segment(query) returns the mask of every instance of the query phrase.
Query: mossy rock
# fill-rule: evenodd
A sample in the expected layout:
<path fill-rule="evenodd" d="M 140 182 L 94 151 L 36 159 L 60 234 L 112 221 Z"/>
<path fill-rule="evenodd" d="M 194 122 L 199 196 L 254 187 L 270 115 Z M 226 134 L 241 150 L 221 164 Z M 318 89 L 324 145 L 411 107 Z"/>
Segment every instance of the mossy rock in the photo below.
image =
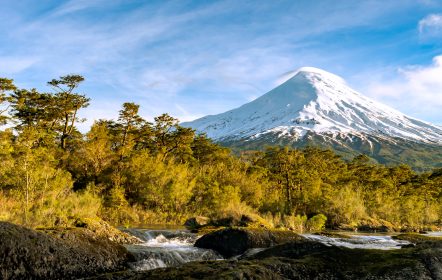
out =
<path fill-rule="evenodd" d="M 209 224 L 210 220 L 210 218 L 201 216 L 195 216 L 197 217 L 193 217 L 186 220 L 184 224 L 185 227 L 190 230 L 196 230 L 205 226 Z"/>
<path fill-rule="evenodd" d="M 140 239 L 127 233 L 121 231 L 102 220 L 97 218 L 83 218 L 81 219 L 77 219 L 74 224 L 77 227 L 84 228 L 92 232 L 99 237 L 108 239 L 111 241 L 121 244 L 132 244 L 143 243 Z"/>
<path fill-rule="evenodd" d="M 204 235 L 220 230 L 225 229 L 225 227 L 221 227 L 213 226 L 208 225 L 198 229 L 191 230 L 192 233 L 197 233 L 199 235 Z"/>
<path fill-rule="evenodd" d="M 351 236 L 344 234 L 335 232 L 325 231 L 320 231 L 322 232 L 317 232 L 312 234 L 322 236 L 333 238 L 338 238 L 347 239 L 352 238 Z"/>
<path fill-rule="evenodd" d="M 194 223 L 193 218 L 189 219 L 187 223 L 191 226 L 185 226 L 189 229 L 194 233 L 203 234 L 207 234 L 222 229 L 236 227 L 252 229 L 270 229 L 273 227 L 262 218 L 258 215 L 246 215 L 244 214 L 240 215 L 235 215 L 231 214 L 215 218 L 211 218 L 209 222 L 203 225 L 194 227 Z"/>
<path fill-rule="evenodd" d="M 387 221 L 380 219 L 367 218 L 361 221 L 360 221 L 356 229 L 359 231 L 366 232 L 395 232 L 397 227 L 396 227 L 391 223 Z"/>
<path fill-rule="evenodd" d="M 59 229 L 55 228 L 48 230 L 52 234 L 48 234 L 5 222 L 0 222 L 0 279 L 74 279 L 94 275 L 108 271 L 117 271 L 127 268 L 127 262 L 134 259 L 122 245 L 100 237 L 83 228 Z"/>
<path fill-rule="evenodd" d="M 271 227 L 264 219 L 257 215 L 246 215 L 244 214 L 239 216 L 235 215 L 228 215 L 224 217 L 220 217 L 215 219 L 211 219 L 208 225 L 218 227 L 237 227 L 260 228 L 265 228 L 269 229 Z"/>
<path fill-rule="evenodd" d="M 413 243 L 430 242 L 434 242 L 438 243 L 439 241 L 442 245 L 442 237 L 430 236 L 425 235 L 416 233 L 404 233 L 391 237 L 394 239 L 399 240 L 403 240 L 408 241 Z"/>

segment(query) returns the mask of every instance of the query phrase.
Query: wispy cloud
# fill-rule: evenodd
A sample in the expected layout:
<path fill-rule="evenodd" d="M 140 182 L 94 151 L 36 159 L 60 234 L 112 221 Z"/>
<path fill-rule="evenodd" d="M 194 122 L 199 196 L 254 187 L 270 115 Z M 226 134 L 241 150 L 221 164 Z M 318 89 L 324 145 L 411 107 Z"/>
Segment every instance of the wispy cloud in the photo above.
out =
<path fill-rule="evenodd" d="M 432 14 L 428 15 L 424 18 L 420 20 L 418 24 L 419 32 L 422 34 L 426 34 L 435 35 L 437 34 L 442 35 L 442 14 Z"/>
<path fill-rule="evenodd" d="M 386 30 L 396 27 L 403 17 L 421 6 L 424 0 L 402 0 L 400 5 L 392 1 L 375 0 L 367 1 L 355 1 L 337 0 L 330 6 L 327 0 L 309 1 L 280 1 L 276 4 L 264 1 L 163 1 L 86 0 L 46 1 L 37 7 L 32 0 L 11 2 L 4 6 L 8 19 L 0 18 L 0 74 L 7 75 L 24 84 L 48 90 L 44 85 L 47 80 L 69 73 L 79 73 L 87 78 L 82 88 L 92 99 L 92 106 L 85 114 L 89 118 L 115 117 L 113 111 L 99 109 L 102 105 L 112 101 L 112 110 L 121 102 L 130 101 L 140 103 L 144 116 L 150 117 L 166 112 L 187 120 L 196 116 L 218 113 L 243 104 L 271 89 L 282 74 L 302 66 L 315 66 L 334 72 L 344 77 L 359 69 L 372 67 L 369 63 L 396 56 L 404 41 L 396 40 Z M 425 10 L 414 17 L 404 17 L 412 23 L 410 29 L 416 34 L 416 23 L 427 14 L 439 14 Z M 392 41 L 387 43 L 396 46 L 384 54 L 385 38 Z M 423 32 L 430 28 L 429 22 L 422 27 Z"/>
<path fill-rule="evenodd" d="M 22 57 L 12 56 L 0 56 L 0 75 L 6 75 L 4 76 L 12 75 L 18 73 L 27 69 L 36 63 L 39 59 L 36 57 L 28 57 L 20 56 Z"/>
<path fill-rule="evenodd" d="M 442 55 L 433 58 L 432 64 L 424 66 L 420 65 L 419 66 L 413 65 L 403 68 L 397 69 L 396 76 L 387 79 L 381 78 L 375 82 L 368 83 L 366 87 L 362 89 L 363 92 L 378 100 L 390 105 L 407 113 L 413 116 L 420 116 L 422 119 L 435 122 L 440 124 L 440 110 L 442 106 Z"/>

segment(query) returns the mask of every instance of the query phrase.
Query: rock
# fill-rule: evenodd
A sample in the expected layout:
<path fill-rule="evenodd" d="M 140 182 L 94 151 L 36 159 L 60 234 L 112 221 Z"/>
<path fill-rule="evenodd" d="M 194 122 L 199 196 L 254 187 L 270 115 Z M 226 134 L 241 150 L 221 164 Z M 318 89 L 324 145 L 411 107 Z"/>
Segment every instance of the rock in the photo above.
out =
<path fill-rule="evenodd" d="M 99 237 L 108 239 L 111 241 L 121 244 L 135 244 L 144 242 L 140 239 L 127 233 L 121 231 L 115 228 L 102 220 L 98 219 L 88 218 L 79 219 L 75 222 L 75 226 L 78 227 L 84 228 L 90 231 L 95 235 Z"/>
<path fill-rule="evenodd" d="M 211 261 L 189 263 L 178 267 L 139 272 L 124 272 L 102 275 L 93 279 L 111 280 L 124 279 L 249 279 L 346 279 L 378 280 L 405 279 L 442 279 L 442 243 L 432 247 L 427 247 L 418 245 L 414 248 L 401 249 L 388 251 L 382 250 L 354 249 L 332 246 L 327 246 L 311 240 L 298 240 L 269 248 L 243 260 Z"/>
<path fill-rule="evenodd" d="M 358 231 L 367 232 L 394 232 L 395 230 L 395 226 L 389 222 L 381 219 L 376 219 L 368 218 L 361 221 L 357 228 Z"/>
<path fill-rule="evenodd" d="M 221 217 L 210 219 L 206 217 L 195 217 L 188 219 L 185 223 L 186 228 L 190 230 L 195 233 L 205 234 L 227 227 L 245 227 L 252 228 L 267 229 L 272 228 L 263 218 L 257 215 L 253 214 L 248 215 L 242 214 L 243 215 L 231 214 L 225 214 Z"/>
<path fill-rule="evenodd" d="M 210 221 L 209 225 L 211 226 L 220 227 L 242 227 L 265 228 L 270 228 L 266 221 L 257 215 L 244 215 L 244 214 L 239 216 L 233 215 L 229 215 L 221 218 L 215 219 Z"/>
<path fill-rule="evenodd" d="M 433 243 L 437 245 L 437 244 L 442 243 L 442 237 L 430 236 L 414 233 L 404 233 L 391 237 L 394 239 L 399 240 L 403 240 L 418 244 L 425 243 Z"/>
<path fill-rule="evenodd" d="M 265 260 L 272 258 L 296 259 L 300 263 L 304 263 L 317 275 L 321 273 L 326 273 L 339 279 L 345 278 L 346 279 L 442 279 L 442 243 L 438 243 L 438 245 L 431 248 L 424 246 L 417 246 L 413 248 L 381 251 L 382 250 L 356 249 L 351 249 L 343 247 L 327 246 L 310 241 L 296 241 L 272 247 L 256 254 L 250 258 L 257 260 Z"/>
<path fill-rule="evenodd" d="M 330 248 L 322 243 L 316 241 L 308 240 L 298 240 L 278 245 L 259 252 L 251 257 L 253 259 L 263 259 L 271 257 L 277 257 L 292 258 L 297 259 L 304 256 L 312 254 L 322 253 Z"/>
<path fill-rule="evenodd" d="M 196 247 L 215 250 L 223 256 L 227 258 L 243 254 L 247 250 L 253 248 L 264 248 L 291 241 L 304 239 L 304 238 L 290 231 L 278 230 L 252 229 L 240 228 L 228 228 L 206 234 L 197 240 L 195 244 Z"/>
<path fill-rule="evenodd" d="M 210 219 L 206 217 L 201 216 L 198 216 L 187 219 L 184 224 L 184 225 L 187 229 L 192 230 L 198 229 L 209 224 Z"/>
<path fill-rule="evenodd" d="M 334 232 L 326 231 L 323 231 L 314 233 L 312 234 L 322 236 L 333 238 L 335 238 L 348 239 L 352 237 L 350 236 L 345 234 Z"/>
<path fill-rule="evenodd" d="M 0 279 L 74 279 L 106 272 L 122 270 L 127 268 L 126 263 L 134 259 L 123 246 L 95 234 L 91 231 L 83 228 L 59 229 L 53 229 L 51 235 L 6 222 L 0 222 Z"/>
<path fill-rule="evenodd" d="M 386 233 L 387 232 L 391 232 L 395 231 L 391 228 L 385 225 L 374 226 L 372 225 L 361 225 L 357 227 L 357 230 L 363 232 L 374 232 L 374 233 L 378 232 L 382 232 Z"/>

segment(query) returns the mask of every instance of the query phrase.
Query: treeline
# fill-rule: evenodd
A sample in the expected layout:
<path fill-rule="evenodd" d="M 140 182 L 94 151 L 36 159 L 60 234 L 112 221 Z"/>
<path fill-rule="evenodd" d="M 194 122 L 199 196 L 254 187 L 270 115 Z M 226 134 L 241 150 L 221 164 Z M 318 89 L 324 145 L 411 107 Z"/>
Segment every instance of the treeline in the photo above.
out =
<path fill-rule="evenodd" d="M 77 91 L 84 79 L 77 75 L 68 75 L 47 83 L 54 90 L 49 93 L 16 88 L 12 80 L 0 78 L 0 119 L 4 127 L 0 132 L 0 219 L 33 226 L 70 225 L 76 218 L 98 216 L 115 224 L 180 223 L 192 216 L 201 215 L 215 218 L 248 215 L 274 226 L 282 226 L 302 230 L 304 226 L 323 224 L 326 220 L 328 226 L 385 225 L 395 227 L 420 228 L 424 226 L 440 225 L 442 214 L 442 170 L 418 174 L 406 165 L 391 167 L 372 164 L 367 156 L 359 156 L 347 163 L 331 151 L 311 147 L 301 150 L 282 148 L 269 148 L 264 151 L 245 152 L 239 157 L 191 129 L 180 126 L 178 120 L 166 114 L 156 117 L 151 124 L 138 114 L 139 106 L 133 103 L 123 103 L 117 120 L 98 120 L 86 134 L 79 133 L 76 126 L 80 120 L 77 112 L 89 105 L 89 98 Z"/>

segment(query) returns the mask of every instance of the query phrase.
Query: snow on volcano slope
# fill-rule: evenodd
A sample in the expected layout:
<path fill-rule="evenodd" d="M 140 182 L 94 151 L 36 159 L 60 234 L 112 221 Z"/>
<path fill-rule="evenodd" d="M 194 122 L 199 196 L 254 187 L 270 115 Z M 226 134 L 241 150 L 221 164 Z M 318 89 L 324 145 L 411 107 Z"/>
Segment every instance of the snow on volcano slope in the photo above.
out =
<path fill-rule="evenodd" d="M 191 122 L 183 123 L 183 126 L 191 127 L 217 141 L 226 141 L 258 138 L 267 134 L 275 134 L 279 137 L 289 137 L 298 140 L 308 133 L 335 135 L 355 135 L 359 136 L 372 135 L 383 138 L 399 138 L 438 145 L 442 144 L 442 128 L 407 116 L 394 109 L 370 99 L 351 89 L 342 78 L 320 69 L 309 67 L 305 67 L 298 70 L 295 75 L 285 82 L 257 99 L 240 107 L 221 114 L 207 116 Z"/>

